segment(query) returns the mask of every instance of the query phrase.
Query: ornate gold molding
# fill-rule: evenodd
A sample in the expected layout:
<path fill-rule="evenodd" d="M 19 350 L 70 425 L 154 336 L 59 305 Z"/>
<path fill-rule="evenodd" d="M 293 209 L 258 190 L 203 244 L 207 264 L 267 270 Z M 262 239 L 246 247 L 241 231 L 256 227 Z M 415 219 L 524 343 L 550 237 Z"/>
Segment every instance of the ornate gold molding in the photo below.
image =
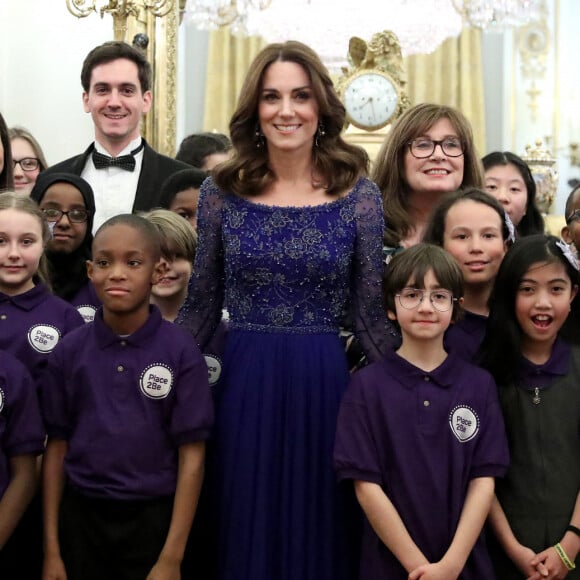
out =
<path fill-rule="evenodd" d="M 521 69 L 523 78 L 528 81 L 528 87 L 526 91 L 531 119 L 536 122 L 539 107 L 538 99 L 542 93 L 542 82 L 545 76 L 547 59 L 550 51 L 551 37 L 549 29 L 546 21 L 546 9 L 543 5 L 543 17 L 541 21 L 533 22 L 521 28 L 518 34 L 518 46 L 521 58 Z"/>
<path fill-rule="evenodd" d="M 174 8 L 165 18 L 152 23 L 156 25 L 155 38 L 155 52 L 152 62 L 154 73 L 155 82 L 153 142 L 158 151 L 171 157 L 175 156 L 176 140 L 177 83 L 177 60 L 179 16 L 179 8 L 176 4 Z"/>

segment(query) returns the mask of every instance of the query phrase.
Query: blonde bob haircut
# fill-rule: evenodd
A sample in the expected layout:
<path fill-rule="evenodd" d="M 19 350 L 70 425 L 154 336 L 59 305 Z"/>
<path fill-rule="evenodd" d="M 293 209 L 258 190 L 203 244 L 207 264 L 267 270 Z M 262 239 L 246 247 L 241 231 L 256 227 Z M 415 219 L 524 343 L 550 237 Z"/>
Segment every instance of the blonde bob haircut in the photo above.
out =
<path fill-rule="evenodd" d="M 451 107 L 435 104 L 423 103 L 408 109 L 395 123 L 382 146 L 377 158 L 372 178 L 381 189 L 386 227 L 384 238 L 385 245 L 395 247 L 410 234 L 413 225 L 409 211 L 408 201 L 410 190 L 405 173 L 405 157 L 410 141 L 424 135 L 436 123 L 442 119 L 448 119 L 461 141 L 463 148 L 464 168 L 463 179 L 459 189 L 464 189 L 469 187 L 484 188 L 484 175 L 483 168 L 474 144 L 471 124 L 461 112 Z"/>
<path fill-rule="evenodd" d="M 42 241 L 44 248 L 51 238 L 51 233 L 43 213 L 36 202 L 26 194 L 17 193 L 13 191 L 0 192 L 0 211 L 7 209 L 13 209 L 30 215 L 37 219 L 40 225 L 42 234 Z M 52 290 L 50 282 L 47 258 L 44 251 L 39 262 L 39 266 L 37 271 L 33 278 L 34 282 L 41 282 Z"/>
<path fill-rule="evenodd" d="M 258 111 L 263 85 L 263 77 L 269 66 L 276 62 L 293 62 L 301 66 L 309 77 L 312 93 L 318 107 L 319 121 L 319 130 L 312 146 L 312 164 L 315 173 L 320 176 L 320 182 L 315 185 L 324 187 L 330 195 L 340 194 L 352 187 L 358 178 L 368 172 L 368 156 L 362 148 L 347 143 L 340 134 L 345 123 L 345 109 L 336 92 L 327 70 L 316 53 L 310 48 L 296 40 L 283 43 L 270 44 L 259 53 L 251 65 L 229 126 L 234 152 L 231 159 L 219 165 L 214 174 L 214 180 L 221 189 L 242 196 L 257 195 L 274 181 L 275 176 L 269 165 L 267 142 L 261 134 Z"/>
<path fill-rule="evenodd" d="M 197 247 L 197 234 L 189 222 L 180 215 L 175 212 L 164 209 L 155 209 L 149 212 L 139 214 L 156 227 L 159 235 L 162 255 L 169 259 L 180 258 L 184 258 L 188 261 L 193 264 Z"/>

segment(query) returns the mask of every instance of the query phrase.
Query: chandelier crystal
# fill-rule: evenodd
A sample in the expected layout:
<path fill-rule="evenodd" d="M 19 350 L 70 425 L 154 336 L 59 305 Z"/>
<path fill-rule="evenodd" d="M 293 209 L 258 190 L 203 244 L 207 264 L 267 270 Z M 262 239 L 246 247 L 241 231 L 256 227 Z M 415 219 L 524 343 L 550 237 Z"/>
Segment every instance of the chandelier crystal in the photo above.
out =
<path fill-rule="evenodd" d="M 228 27 L 233 34 L 245 36 L 257 34 L 248 28 L 248 18 L 252 13 L 261 11 L 270 7 L 272 0 L 187 0 L 184 12 L 185 19 L 193 24 L 198 28 L 204 30 L 214 30 L 219 28 Z"/>
<path fill-rule="evenodd" d="M 331 70 L 337 70 L 346 64 L 346 55 L 349 39 L 355 35 L 368 40 L 379 30 L 392 30 L 399 39 L 403 55 L 432 52 L 447 38 L 456 37 L 464 26 L 473 26 L 484 29 L 502 29 L 523 24 L 538 17 L 542 0 L 381 0 L 356 0 L 187 0 L 184 17 L 201 29 L 229 28 L 233 34 L 262 36 L 267 42 L 282 42 L 288 40 L 299 40 L 312 47 Z"/>
<path fill-rule="evenodd" d="M 294 39 L 308 44 L 318 53 L 329 68 L 337 69 L 346 64 L 346 56 L 349 39 L 353 36 L 369 39 L 378 31 L 386 29 L 391 30 L 397 35 L 404 55 L 433 52 L 446 38 L 457 36 L 460 32 L 462 25 L 461 19 L 448 0 L 412 0 L 396 2 L 396 8 L 391 1 L 379 3 L 374 0 L 349 1 L 341 5 L 334 0 L 273 0 L 268 10 L 252 13 L 248 19 L 248 28 L 271 42 Z"/>
<path fill-rule="evenodd" d="M 488 30 L 501 30 L 512 27 L 517 27 L 540 18 L 543 0 L 452 0 L 454 7 L 462 17 L 466 25 Z"/>

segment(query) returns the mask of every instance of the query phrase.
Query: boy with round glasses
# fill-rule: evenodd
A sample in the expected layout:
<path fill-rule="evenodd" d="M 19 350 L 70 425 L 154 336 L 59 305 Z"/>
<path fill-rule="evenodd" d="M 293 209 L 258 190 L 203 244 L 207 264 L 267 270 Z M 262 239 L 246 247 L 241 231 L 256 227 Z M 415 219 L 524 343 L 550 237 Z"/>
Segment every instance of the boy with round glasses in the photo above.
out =
<path fill-rule="evenodd" d="M 493 498 L 495 477 L 504 475 L 508 465 L 507 443 L 495 385 L 491 375 L 443 349 L 444 330 L 458 317 L 463 289 L 462 274 L 454 259 L 442 249 L 428 244 L 419 244 L 397 254 L 390 263 L 384 282 L 384 301 L 388 317 L 399 325 L 402 337 L 401 345 L 382 360 L 354 373 L 339 412 L 334 458 L 340 480 L 353 480 L 357 498 L 366 516 L 359 578 L 366 580 L 446 579 L 479 580 L 494 575 L 481 532 Z"/>

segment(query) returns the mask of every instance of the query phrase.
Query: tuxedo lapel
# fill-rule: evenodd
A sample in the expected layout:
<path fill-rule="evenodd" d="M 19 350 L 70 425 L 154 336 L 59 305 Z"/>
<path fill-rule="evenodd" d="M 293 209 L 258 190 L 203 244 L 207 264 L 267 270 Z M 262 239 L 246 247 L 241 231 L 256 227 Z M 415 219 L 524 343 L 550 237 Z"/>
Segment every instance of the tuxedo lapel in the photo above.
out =
<path fill-rule="evenodd" d="M 159 172 L 159 156 L 145 141 L 144 146 L 142 165 L 133 206 L 133 211 L 146 211 L 154 207 L 159 197 L 158 184 L 157 184 Z"/>

